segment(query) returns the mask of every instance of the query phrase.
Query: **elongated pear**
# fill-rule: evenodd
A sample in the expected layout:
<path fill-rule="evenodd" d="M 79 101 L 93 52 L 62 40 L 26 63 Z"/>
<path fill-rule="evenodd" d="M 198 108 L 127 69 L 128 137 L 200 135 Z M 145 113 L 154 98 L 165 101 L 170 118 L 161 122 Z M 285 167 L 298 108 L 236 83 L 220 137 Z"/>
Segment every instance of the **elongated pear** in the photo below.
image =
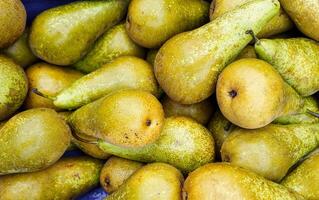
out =
<path fill-rule="evenodd" d="M 20 113 L 11 118 L 0 130 L 0 156 L 1 160 L 0 171 L 0 175 L 16 173 L 31 172 L 37 171 L 48 167 L 55 163 L 63 154 L 70 144 L 70 139 L 71 135 L 70 130 L 65 121 L 52 109 L 39 108 L 37 109 L 31 109 Z"/>
<path fill-rule="evenodd" d="M 135 200 L 182 200 L 182 185 L 184 180 L 183 176 L 180 171 L 173 167 L 167 164 L 161 163 L 152 163 L 154 164 L 149 164 L 141 168 L 134 173 L 120 188 L 105 199 L 106 200 L 128 200 L 126 199 Z"/>
<path fill-rule="evenodd" d="M 99 179 L 99 174 L 102 167 L 103 163 L 99 160 L 84 156 L 79 157 L 63 158 L 52 166 L 44 170 L 37 172 L 28 173 L 11 175 L 1 176 L 0 181 L 0 200 L 12 200 L 23 199 L 42 200 L 57 199 L 61 200 L 74 199 L 84 193 L 97 186 Z"/>
<path fill-rule="evenodd" d="M 252 171 L 270 180 L 279 181 L 285 176 L 290 168 L 300 159 L 319 146 L 319 124 L 303 124 L 281 125 L 271 124 L 263 128 L 252 130 L 242 129 L 238 127 L 233 130 L 230 136 L 228 136 L 222 146 L 221 152 L 223 161 L 229 162 L 233 165 L 242 167 Z"/>
<path fill-rule="evenodd" d="M 209 97 L 215 90 L 218 75 L 226 65 L 236 58 L 241 51 L 245 48 L 253 38 L 248 34 L 249 30 L 257 34 L 279 11 L 280 5 L 277 0 L 256 0 L 231 11 L 215 20 L 199 28 L 189 32 L 182 33 L 172 38 L 161 47 L 155 59 L 155 73 L 160 85 L 167 95 L 174 101 L 184 104 L 191 104 L 200 102 Z"/>
<path fill-rule="evenodd" d="M 255 47 L 258 57 L 266 61 L 271 64 L 278 71 L 285 81 L 295 89 L 300 95 L 305 96 L 309 96 L 319 91 L 319 44 L 312 40 L 305 38 L 292 38 L 290 39 L 262 39 L 255 43 Z"/>
<path fill-rule="evenodd" d="M 49 63 L 57 65 L 69 65 L 73 64 L 82 58 L 88 51 L 96 40 L 107 30 L 122 20 L 125 15 L 128 6 L 129 0 L 117 0 L 95 1 L 86 0 L 84 1 L 79 1 L 46 10 L 36 17 L 32 24 L 29 41 L 31 49 L 36 56 Z"/>

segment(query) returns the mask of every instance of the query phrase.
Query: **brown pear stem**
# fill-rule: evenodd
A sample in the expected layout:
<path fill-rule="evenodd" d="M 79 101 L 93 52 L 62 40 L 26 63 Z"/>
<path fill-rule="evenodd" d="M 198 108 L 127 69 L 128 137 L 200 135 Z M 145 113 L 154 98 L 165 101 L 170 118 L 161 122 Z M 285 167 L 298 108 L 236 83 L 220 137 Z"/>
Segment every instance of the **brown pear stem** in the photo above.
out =
<path fill-rule="evenodd" d="M 71 131 L 73 137 L 77 140 L 84 143 L 91 144 L 98 144 L 98 140 L 97 139 L 93 140 L 92 138 L 92 140 L 86 139 L 83 138 L 78 135 L 73 131 Z"/>
<path fill-rule="evenodd" d="M 307 110 L 307 113 L 315 117 L 319 118 L 319 113 L 314 112 L 310 110 Z"/>
<path fill-rule="evenodd" d="M 42 97 L 49 99 L 53 101 L 56 100 L 56 97 L 50 96 L 45 94 L 41 92 L 36 88 L 32 88 L 32 90 L 31 91 L 36 94 Z"/>
<path fill-rule="evenodd" d="M 255 43 L 257 44 L 261 42 L 260 41 L 259 39 L 256 35 L 253 30 L 248 30 L 247 29 L 246 34 L 250 34 L 253 38 Z"/>

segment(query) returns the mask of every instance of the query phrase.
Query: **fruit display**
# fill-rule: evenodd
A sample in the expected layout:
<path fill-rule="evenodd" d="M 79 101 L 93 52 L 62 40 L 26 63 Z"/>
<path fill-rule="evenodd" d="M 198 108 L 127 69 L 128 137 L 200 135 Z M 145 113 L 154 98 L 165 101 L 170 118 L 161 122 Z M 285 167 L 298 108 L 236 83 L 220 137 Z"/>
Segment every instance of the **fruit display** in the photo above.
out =
<path fill-rule="evenodd" d="M 0 200 L 319 200 L 319 0 L 114 0 L 0 0 L 0 113 Z"/>

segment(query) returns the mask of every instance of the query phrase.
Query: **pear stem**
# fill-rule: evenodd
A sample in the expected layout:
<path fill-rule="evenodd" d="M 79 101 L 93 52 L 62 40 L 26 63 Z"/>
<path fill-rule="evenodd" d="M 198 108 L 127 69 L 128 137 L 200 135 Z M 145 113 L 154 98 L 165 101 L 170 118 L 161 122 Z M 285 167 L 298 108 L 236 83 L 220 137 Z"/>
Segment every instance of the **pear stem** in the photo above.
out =
<path fill-rule="evenodd" d="M 253 30 L 248 30 L 247 29 L 246 34 L 250 34 L 253 38 L 255 43 L 258 43 L 256 44 L 260 43 L 260 41 L 258 37 L 256 35 Z"/>
<path fill-rule="evenodd" d="M 98 140 L 97 139 L 95 140 L 92 139 L 92 140 L 85 139 L 81 137 L 75 133 L 73 132 L 75 131 L 71 131 L 72 136 L 77 140 L 84 143 L 91 144 L 98 144 Z"/>
<path fill-rule="evenodd" d="M 307 113 L 315 117 L 319 118 L 319 113 L 314 112 L 310 110 L 307 110 Z"/>
<path fill-rule="evenodd" d="M 42 97 L 49 99 L 53 101 L 56 100 L 56 97 L 50 96 L 45 94 L 41 92 L 36 88 L 32 88 L 32 92 Z"/>

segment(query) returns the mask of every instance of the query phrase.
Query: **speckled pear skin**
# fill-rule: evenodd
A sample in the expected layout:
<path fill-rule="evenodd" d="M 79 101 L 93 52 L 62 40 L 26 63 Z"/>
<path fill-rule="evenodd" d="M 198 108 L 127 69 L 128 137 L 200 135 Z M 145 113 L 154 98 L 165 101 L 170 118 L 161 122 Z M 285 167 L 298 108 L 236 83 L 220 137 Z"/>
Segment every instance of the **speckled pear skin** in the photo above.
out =
<path fill-rule="evenodd" d="M 104 1 L 79 1 L 53 8 L 45 11 L 38 15 L 33 22 L 31 29 L 29 41 L 31 49 L 36 56 L 49 63 L 59 65 L 69 65 L 73 64 L 82 58 L 88 51 L 96 40 L 108 29 L 122 20 L 125 15 L 128 6 L 129 0 L 108 0 Z"/>
<path fill-rule="evenodd" d="M 206 128 L 190 118 L 182 117 L 171 117 L 166 119 L 162 131 L 160 138 L 154 143 L 141 148 L 125 148 L 108 143 L 99 139 L 98 146 L 106 152 L 114 155 L 132 160 L 143 162 L 164 162 L 176 167 L 185 173 L 191 172 L 193 170 L 202 165 L 213 161 L 215 156 L 214 147 L 214 140 L 210 133 Z"/>
<path fill-rule="evenodd" d="M 184 104 L 190 104 L 197 103 L 209 97 L 215 90 L 218 75 L 224 67 L 237 57 L 238 55 L 252 39 L 251 35 L 247 34 L 247 30 L 252 30 L 257 34 L 279 11 L 280 5 L 277 0 L 256 0 L 256 1 L 246 4 L 195 30 L 188 32 L 182 33 L 172 38 L 161 47 L 155 59 L 155 74 L 160 85 L 167 95 L 174 101 Z"/>
<path fill-rule="evenodd" d="M 19 66 L 12 60 L 5 56 L 0 54 L 0 81 L 1 85 L 0 90 L 0 121 L 4 120 L 11 116 L 22 104 L 27 94 L 28 88 L 28 82 L 25 74 L 22 68 Z"/>
<path fill-rule="evenodd" d="M 302 32 L 309 37 L 315 40 L 319 41 L 319 19 L 318 21 L 319 15 L 318 11 L 319 9 L 319 1 L 317 0 L 280 0 L 280 2 L 282 6 L 287 13 L 294 22 L 300 31 Z"/>
<path fill-rule="evenodd" d="M 54 110 L 45 108 L 39 108 L 37 109 L 31 109 L 20 113 L 11 118 L 0 130 L 0 153 L 1 162 L 0 169 L 0 175 L 16 173 L 31 172 L 37 171 L 48 167 L 55 163 L 63 154 L 69 145 L 71 135 L 69 127 L 66 123 Z"/>
<path fill-rule="evenodd" d="M 72 137 L 71 141 L 72 141 L 73 144 L 81 150 L 81 151 L 90 156 L 98 159 L 102 159 L 104 160 L 110 157 L 111 155 L 107 153 L 106 153 L 99 148 L 96 144 L 91 144 L 82 142 Z"/>
<path fill-rule="evenodd" d="M 183 176 L 180 171 L 173 167 L 167 164 L 161 163 L 153 163 L 145 166 L 136 171 L 124 184 L 120 186 L 118 190 L 117 190 L 103 200 L 106 200 L 162 200 L 182 200 L 182 185 L 184 180 Z"/>
<path fill-rule="evenodd" d="M 250 130 L 242 129 L 237 127 L 225 141 L 222 146 L 221 152 L 223 161 L 229 162 L 233 165 L 239 166 L 252 171 L 270 180 L 279 181 L 285 176 L 290 168 L 300 159 L 319 146 L 319 124 L 303 124 L 281 125 L 271 124 L 261 129 Z"/>
<path fill-rule="evenodd" d="M 98 185 L 100 171 L 103 165 L 102 161 L 85 156 L 78 157 L 63 158 L 52 166 L 44 170 L 37 172 L 12 175 L 2 176 L 0 180 L 0 200 L 24 200 L 28 199 L 37 200 L 45 200 L 49 199 L 62 200 L 73 199 L 86 192 Z"/>
<path fill-rule="evenodd" d="M 281 184 L 290 189 L 302 195 L 307 199 L 310 200 L 314 200 L 319 199 L 319 153 L 317 152 L 315 153 L 310 156 L 300 164 L 300 165 L 284 178 Z"/>
<path fill-rule="evenodd" d="M 257 36 L 261 38 L 264 38 L 285 32 L 293 28 L 293 23 L 283 9 L 280 9 L 280 12 L 269 21 L 265 27 L 259 32 Z M 230 11 L 246 3 L 254 1 L 255 0 L 215 0 L 211 2 L 210 15 L 210 19 L 213 20 Z"/>
<path fill-rule="evenodd" d="M 254 173 L 239 167 L 234 166 L 227 163 L 209 163 L 197 169 L 188 176 L 184 184 L 183 190 L 185 191 L 184 196 L 191 200 L 210 200 L 214 199 L 233 200 L 242 200 L 246 199 L 263 200 L 306 200 L 302 196 L 289 190 L 281 185 L 270 181 Z"/>
<path fill-rule="evenodd" d="M 58 94 L 54 102 L 55 106 L 65 109 L 74 109 L 89 103 L 117 90 L 124 89 L 138 89 L 150 92 L 155 96 L 159 96 L 159 91 L 158 84 L 154 75 L 151 65 L 145 61 L 139 58 L 131 56 L 122 56 L 105 65 L 99 69 L 89 74 L 88 74 L 76 81 L 69 87 Z"/>
<path fill-rule="evenodd" d="M 196 28 L 209 21 L 208 17 L 209 9 L 209 3 L 202 0 L 159 0 L 155 1 L 151 0 L 132 0 L 129 6 L 126 23 L 126 28 L 130 37 L 138 44 L 147 48 L 158 48 L 167 40 L 176 34 Z"/>
<path fill-rule="evenodd" d="M 126 31 L 124 22 L 121 24 L 117 25 L 112 28 L 103 34 L 94 45 L 87 55 L 83 57 L 80 61 L 74 64 L 74 67 L 78 70 L 83 71 L 81 72 L 87 73 L 91 72 L 99 68 L 105 64 L 110 62 L 114 59 L 121 56 L 134 56 L 138 57 L 143 58 L 145 54 L 145 50 L 141 47 L 134 43 L 129 37 Z"/>
<path fill-rule="evenodd" d="M 255 44 L 255 49 L 258 55 L 258 57 L 264 60 L 273 65 L 274 68 L 279 72 L 286 82 L 292 86 L 300 95 L 305 96 L 309 96 L 319 91 L 319 44 L 312 40 L 305 38 L 292 38 L 290 39 L 262 39 Z"/>

